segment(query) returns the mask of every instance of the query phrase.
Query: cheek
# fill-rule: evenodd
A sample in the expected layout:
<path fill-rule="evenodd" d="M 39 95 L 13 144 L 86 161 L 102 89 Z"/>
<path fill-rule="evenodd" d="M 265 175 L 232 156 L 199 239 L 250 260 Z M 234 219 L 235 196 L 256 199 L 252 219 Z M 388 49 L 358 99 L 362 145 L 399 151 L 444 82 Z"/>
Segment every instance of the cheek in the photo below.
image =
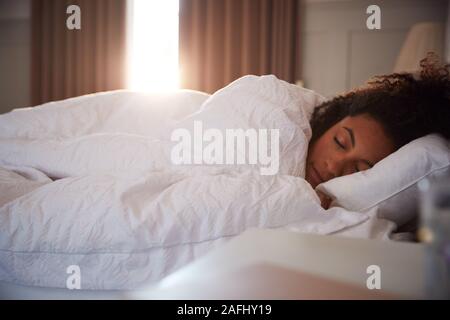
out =
<path fill-rule="evenodd" d="M 317 162 L 319 159 L 323 159 L 326 155 L 327 149 L 327 147 L 323 138 L 319 138 L 313 145 L 309 151 L 308 160 L 308 162 Z"/>
<path fill-rule="evenodd" d="M 310 161 L 315 163 L 322 162 L 326 160 L 332 159 L 336 156 L 335 153 L 339 151 L 338 148 L 333 139 L 335 134 L 334 132 L 330 130 L 317 140 L 313 147 L 311 155 Z"/>

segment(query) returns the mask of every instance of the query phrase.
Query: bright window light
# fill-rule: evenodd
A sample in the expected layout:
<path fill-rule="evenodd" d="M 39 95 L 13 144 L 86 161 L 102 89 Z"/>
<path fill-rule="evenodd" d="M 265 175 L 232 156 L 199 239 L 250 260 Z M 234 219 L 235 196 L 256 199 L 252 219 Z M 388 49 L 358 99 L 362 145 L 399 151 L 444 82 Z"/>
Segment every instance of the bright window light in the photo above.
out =
<path fill-rule="evenodd" d="M 178 43 L 178 18 L 179 0 L 129 0 L 129 27 L 128 86 L 129 89 L 142 91 L 162 91 L 173 90 L 179 88 Z"/>

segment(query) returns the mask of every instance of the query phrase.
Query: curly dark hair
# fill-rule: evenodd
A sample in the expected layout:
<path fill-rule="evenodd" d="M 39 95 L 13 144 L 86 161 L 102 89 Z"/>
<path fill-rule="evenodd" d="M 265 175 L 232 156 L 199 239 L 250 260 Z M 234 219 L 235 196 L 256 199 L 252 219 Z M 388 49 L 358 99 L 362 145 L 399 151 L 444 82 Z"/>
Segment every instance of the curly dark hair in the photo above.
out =
<path fill-rule="evenodd" d="M 397 149 L 413 140 L 431 133 L 437 133 L 450 140 L 450 89 L 449 64 L 440 66 L 438 56 L 431 52 L 420 62 L 421 72 L 416 75 L 409 73 L 399 73 L 377 76 L 368 81 L 367 85 L 356 89 L 327 101 L 315 109 L 311 121 L 312 133 L 311 144 L 332 126 L 347 116 L 366 114 L 378 121 L 392 140 Z"/>

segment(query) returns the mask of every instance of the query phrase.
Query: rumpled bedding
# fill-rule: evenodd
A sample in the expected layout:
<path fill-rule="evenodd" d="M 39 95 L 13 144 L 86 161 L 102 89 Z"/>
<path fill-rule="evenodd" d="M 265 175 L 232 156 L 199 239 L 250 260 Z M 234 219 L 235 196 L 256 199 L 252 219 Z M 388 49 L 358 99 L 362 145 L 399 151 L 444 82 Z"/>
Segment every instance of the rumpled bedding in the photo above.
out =
<path fill-rule="evenodd" d="M 245 76 L 210 96 L 199 92 L 183 90 L 164 95 L 149 95 L 124 91 L 118 91 L 84 96 L 46 104 L 32 108 L 17 109 L 0 117 L 0 280 L 28 285 L 65 288 L 67 284 L 70 266 L 79 266 L 82 289 L 131 289 L 157 281 L 209 251 L 250 228 L 279 228 L 291 231 L 373 238 L 385 238 L 393 226 L 376 218 L 376 214 L 351 212 L 340 208 L 322 209 L 316 193 L 303 178 L 307 147 L 311 134 L 309 121 L 313 108 L 324 99 L 311 91 L 294 86 L 271 76 Z M 174 142 L 170 140 L 172 130 L 183 127 L 192 132 L 194 121 L 202 121 L 205 128 L 280 129 L 280 165 L 277 175 L 260 175 L 260 165 L 173 165 L 170 157 Z"/>

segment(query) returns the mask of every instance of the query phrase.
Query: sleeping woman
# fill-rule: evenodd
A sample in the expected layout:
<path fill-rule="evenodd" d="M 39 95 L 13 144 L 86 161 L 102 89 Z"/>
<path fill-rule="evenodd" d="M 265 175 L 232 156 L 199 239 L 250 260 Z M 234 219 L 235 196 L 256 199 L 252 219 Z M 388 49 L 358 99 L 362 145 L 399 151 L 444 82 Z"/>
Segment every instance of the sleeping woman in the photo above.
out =
<path fill-rule="evenodd" d="M 415 75 L 407 73 L 378 76 L 369 82 L 367 86 L 336 97 L 324 103 L 316 108 L 311 118 L 312 136 L 308 149 L 308 154 L 306 164 L 306 179 L 314 188 L 319 184 L 333 178 L 350 174 L 371 168 L 379 161 L 411 141 L 431 133 L 438 133 L 450 140 L 450 88 L 449 65 L 440 66 L 434 54 L 429 54 L 426 59 L 422 60 L 420 75 Z M 331 200 L 319 192 L 323 207 L 327 208 Z"/>

